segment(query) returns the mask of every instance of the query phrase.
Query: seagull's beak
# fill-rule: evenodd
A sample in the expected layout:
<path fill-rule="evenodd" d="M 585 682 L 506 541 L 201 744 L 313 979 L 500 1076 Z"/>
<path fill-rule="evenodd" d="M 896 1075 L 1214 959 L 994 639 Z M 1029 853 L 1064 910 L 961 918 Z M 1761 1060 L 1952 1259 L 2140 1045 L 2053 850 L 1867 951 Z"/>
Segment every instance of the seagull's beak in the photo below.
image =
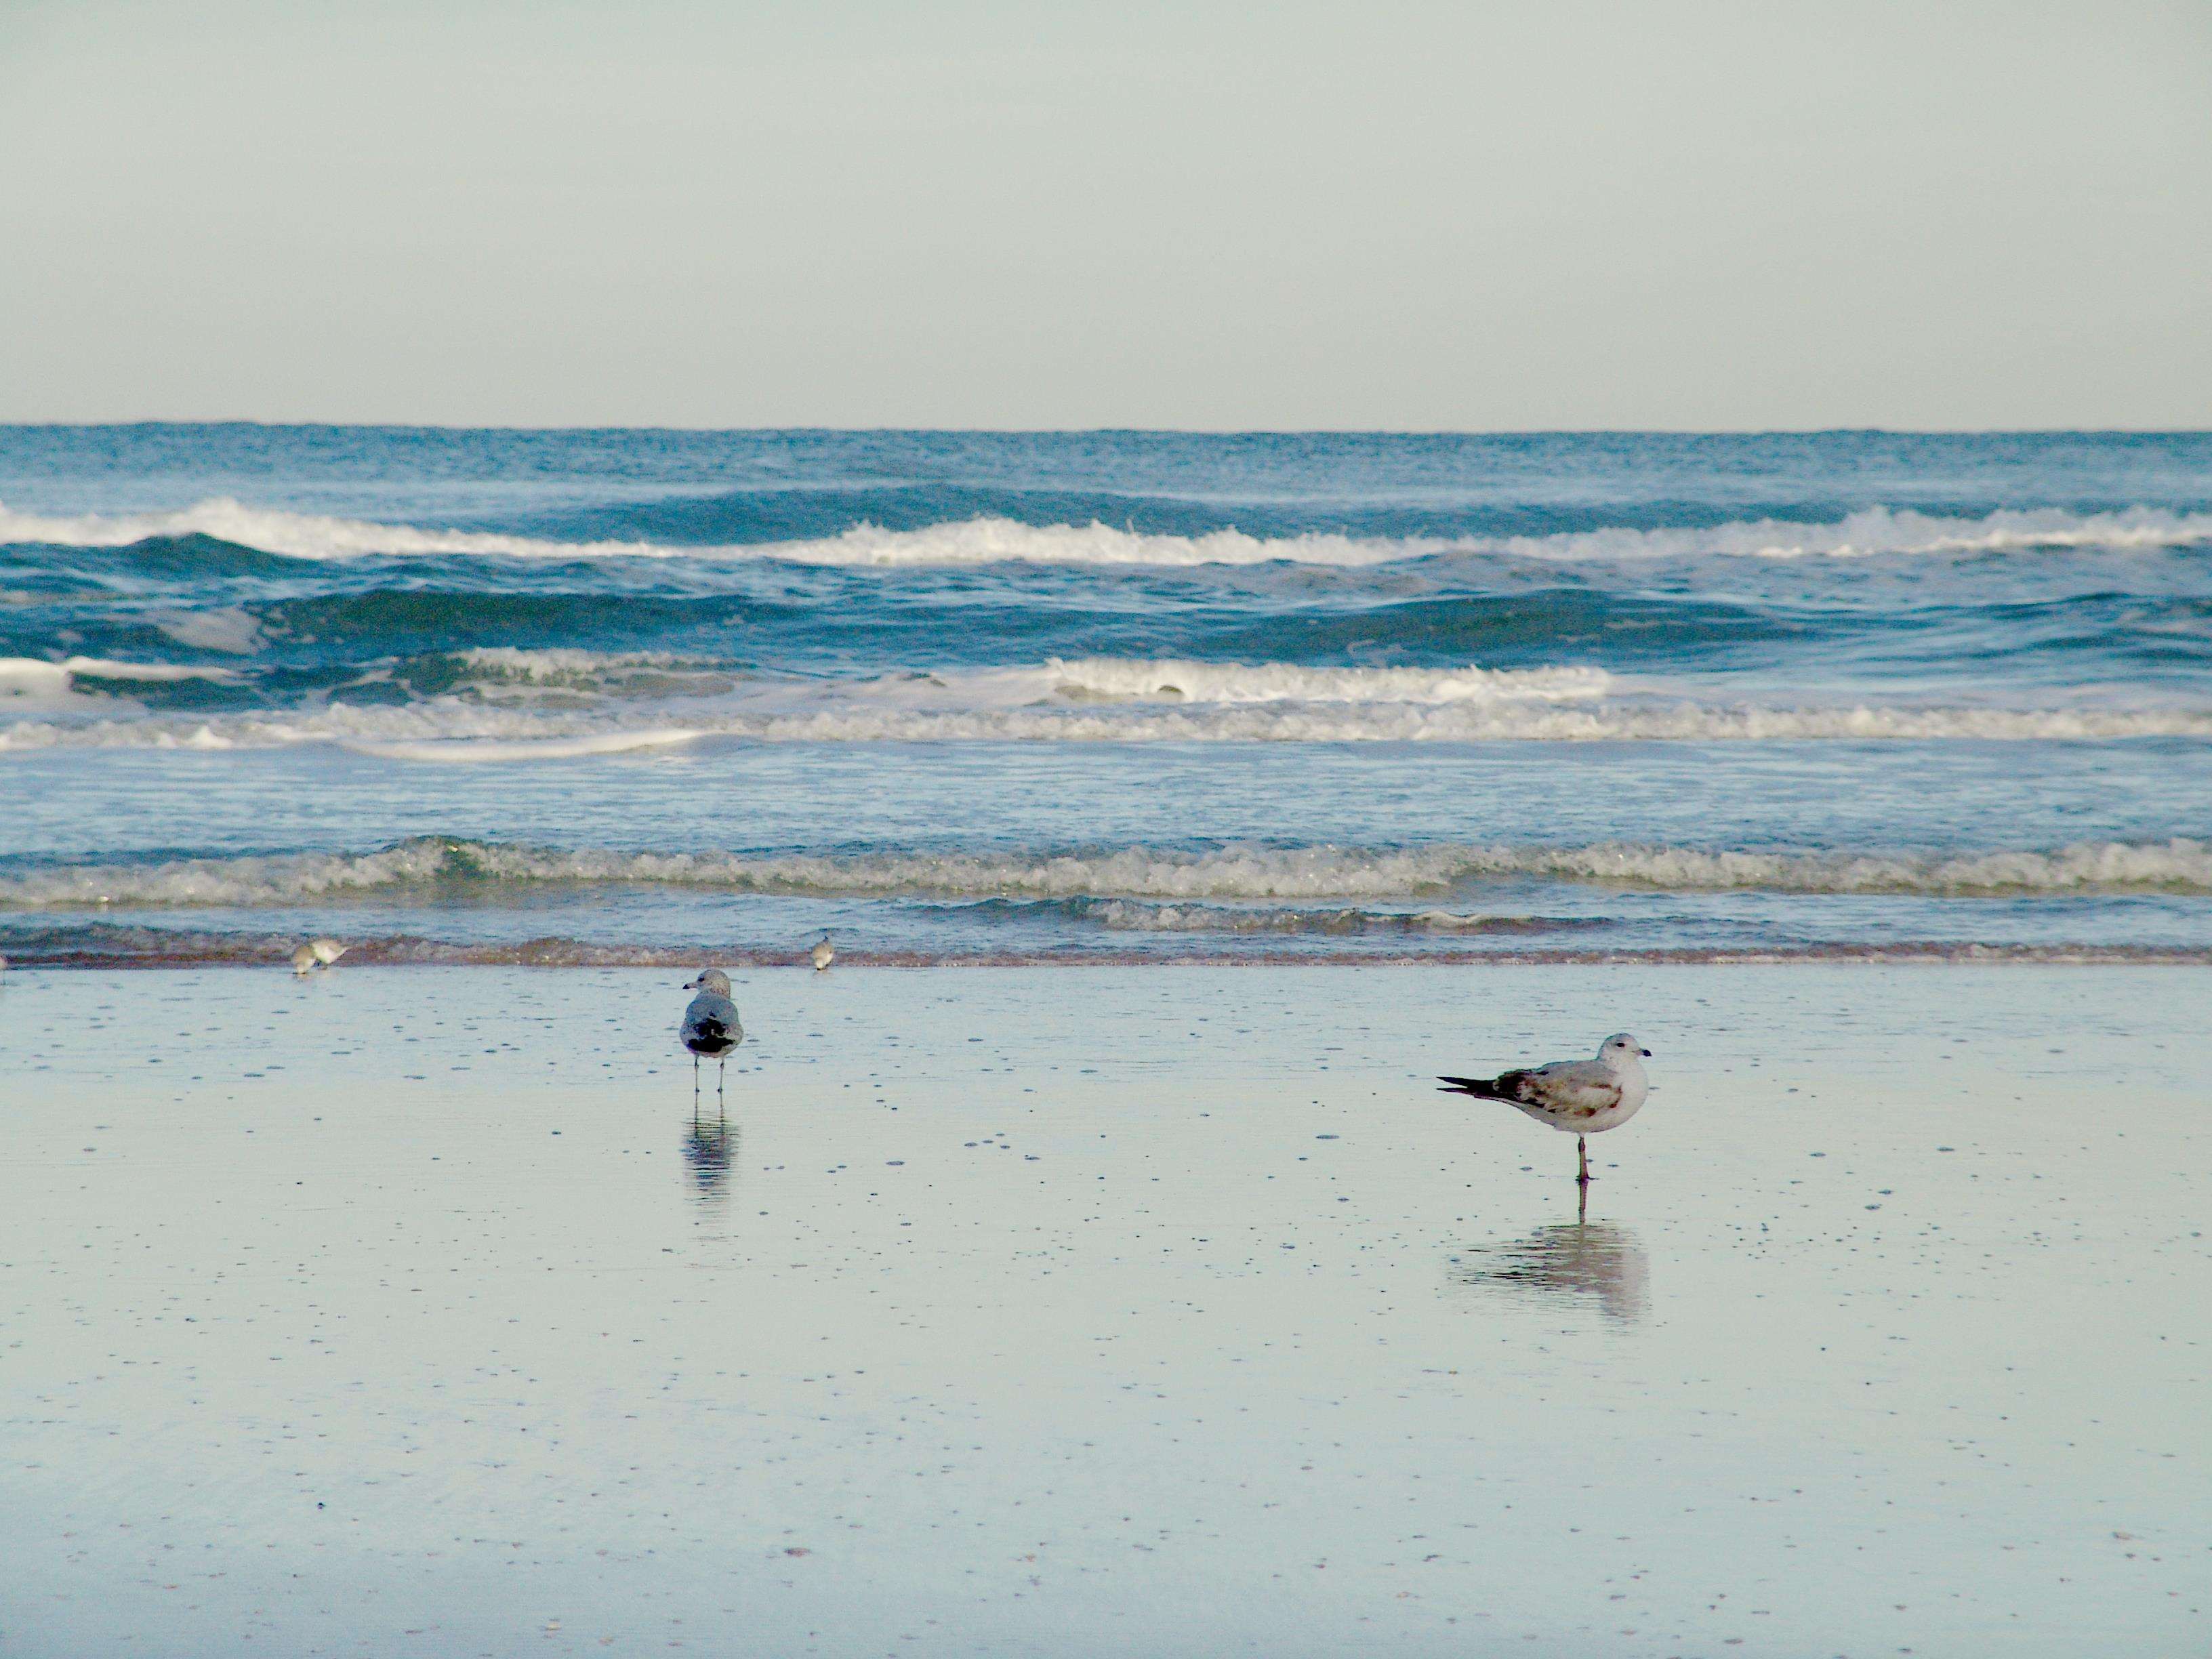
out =
<path fill-rule="evenodd" d="M 1646 1058 L 1652 1057 L 1652 1051 L 1647 1048 L 1644 1048 L 1639 1051 L 1642 1056 Z"/>

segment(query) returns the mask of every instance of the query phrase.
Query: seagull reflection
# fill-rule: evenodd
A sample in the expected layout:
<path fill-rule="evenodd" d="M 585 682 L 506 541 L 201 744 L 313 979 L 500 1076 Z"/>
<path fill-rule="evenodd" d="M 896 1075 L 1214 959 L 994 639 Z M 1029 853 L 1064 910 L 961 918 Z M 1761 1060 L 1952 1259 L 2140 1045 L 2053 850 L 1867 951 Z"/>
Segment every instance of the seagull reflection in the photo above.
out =
<path fill-rule="evenodd" d="M 711 1200 L 726 1194 L 734 1157 L 738 1148 L 738 1134 L 722 1116 L 703 1122 L 696 1114 L 684 1139 L 683 1154 L 696 1187 L 696 1197 Z"/>
<path fill-rule="evenodd" d="M 1606 1316 L 1624 1322 L 1639 1319 L 1650 1310 L 1649 1259 L 1632 1231 L 1620 1224 L 1579 1220 L 1540 1227 L 1526 1238 L 1507 1243 L 1468 1247 L 1448 1257 L 1448 1276 L 1457 1285 L 1521 1295 L 1553 1306 L 1576 1306 L 1578 1298 L 1595 1296 Z"/>

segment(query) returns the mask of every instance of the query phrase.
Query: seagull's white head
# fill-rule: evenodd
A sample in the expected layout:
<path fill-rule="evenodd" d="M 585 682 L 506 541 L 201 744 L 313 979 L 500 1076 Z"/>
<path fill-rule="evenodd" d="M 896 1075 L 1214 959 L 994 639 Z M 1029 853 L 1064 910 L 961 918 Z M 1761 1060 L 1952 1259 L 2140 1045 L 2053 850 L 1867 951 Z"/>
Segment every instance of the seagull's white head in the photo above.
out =
<path fill-rule="evenodd" d="M 695 980 L 688 983 L 682 988 L 711 993 L 726 998 L 731 995 L 731 983 L 726 974 L 719 969 L 708 969 L 702 971 Z"/>
<path fill-rule="evenodd" d="M 1631 1034 L 1617 1033 L 1605 1040 L 1598 1052 L 1598 1059 L 1611 1066 L 1634 1065 L 1642 1058 L 1650 1057 L 1650 1050 L 1643 1048 Z"/>

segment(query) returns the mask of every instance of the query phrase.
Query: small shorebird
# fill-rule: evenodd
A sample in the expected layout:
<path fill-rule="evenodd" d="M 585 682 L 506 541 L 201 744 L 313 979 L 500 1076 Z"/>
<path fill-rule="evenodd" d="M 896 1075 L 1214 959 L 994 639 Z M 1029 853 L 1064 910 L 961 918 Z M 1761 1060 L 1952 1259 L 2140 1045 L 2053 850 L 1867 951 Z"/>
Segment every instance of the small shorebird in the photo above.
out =
<path fill-rule="evenodd" d="M 1620 1126 L 1634 1115 L 1644 1102 L 1649 1085 L 1640 1060 L 1651 1054 L 1626 1032 L 1606 1038 L 1594 1060 L 1560 1061 L 1528 1069 L 1508 1070 L 1490 1079 L 1448 1076 L 1439 1078 L 1448 1091 L 1504 1102 L 1555 1129 L 1577 1134 L 1578 1185 L 1589 1182 L 1585 1137 Z"/>
<path fill-rule="evenodd" d="M 814 970 L 817 972 L 827 971 L 836 956 L 829 934 L 826 931 L 822 939 L 812 946 L 809 954 Z"/>
<path fill-rule="evenodd" d="M 744 1039 L 738 1012 L 730 996 L 730 980 L 720 969 L 708 969 L 683 988 L 697 992 L 685 1011 L 678 1033 L 683 1046 L 693 1054 L 695 1062 L 695 1103 L 699 1091 L 699 1060 L 713 1057 L 718 1063 L 718 1100 L 721 1094 L 726 1058 Z"/>
<path fill-rule="evenodd" d="M 331 965 L 343 955 L 349 947 L 329 937 L 320 937 L 296 947 L 290 958 L 295 973 L 303 976 Z"/>

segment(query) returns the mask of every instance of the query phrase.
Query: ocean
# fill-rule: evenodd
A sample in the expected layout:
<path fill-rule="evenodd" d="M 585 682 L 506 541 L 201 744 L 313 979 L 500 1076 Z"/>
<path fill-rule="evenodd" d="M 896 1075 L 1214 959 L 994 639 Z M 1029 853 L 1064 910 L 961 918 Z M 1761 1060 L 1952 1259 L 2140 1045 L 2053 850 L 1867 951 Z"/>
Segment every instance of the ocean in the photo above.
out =
<path fill-rule="evenodd" d="M 548 431 L 162 425 L 0 428 L 0 946 L 21 965 L 278 963 L 309 933 L 345 939 L 356 963 L 792 963 L 826 930 L 848 963 L 1765 960 L 1814 957 L 2212 961 L 2212 434 L 1452 435 Z"/>

